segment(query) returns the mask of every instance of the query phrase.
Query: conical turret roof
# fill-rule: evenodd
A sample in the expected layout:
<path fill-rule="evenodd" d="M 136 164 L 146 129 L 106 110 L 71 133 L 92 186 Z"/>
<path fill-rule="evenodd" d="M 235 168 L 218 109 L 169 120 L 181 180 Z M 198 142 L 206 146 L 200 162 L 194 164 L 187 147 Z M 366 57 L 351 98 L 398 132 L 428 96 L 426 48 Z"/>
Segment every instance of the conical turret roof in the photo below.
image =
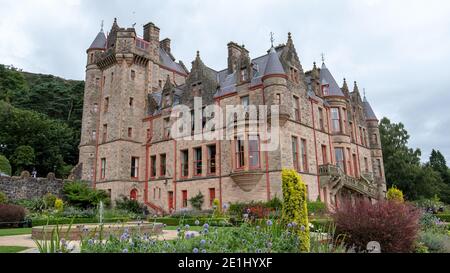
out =
<path fill-rule="evenodd" d="M 371 106 L 366 97 L 364 97 L 363 101 L 363 105 L 364 111 L 366 118 L 366 120 L 377 120 L 378 122 L 378 119 L 373 110 Z"/>
<path fill-rule="evenodd" d="M 285 72 L 283 67 L 281 63 L 277 53 L 274 47 L 272 47 L 269 52 L 268 57 L 267 64 L 265 69 L 264 76 L 281 74 L 285 74 Z"/>
<path fill-rule="evenodd" d="M 345 97 L 341 89 L 334 78 L 331 73 L 326 66 L 324 62 L 320 71 L 320 81 L 322 85 L 329 85 L 328 90 L 328 95 L 326 96 L 338 96 Z"/>
<path fill-rule="evenodd" d="M 93 42 L 92 43 L 88 50 L 97 49 L 105 49 L 106 47 L 106 40 L 107 40 L 102 28 L 102 30 L 97 34 L 97 35 Z"/>

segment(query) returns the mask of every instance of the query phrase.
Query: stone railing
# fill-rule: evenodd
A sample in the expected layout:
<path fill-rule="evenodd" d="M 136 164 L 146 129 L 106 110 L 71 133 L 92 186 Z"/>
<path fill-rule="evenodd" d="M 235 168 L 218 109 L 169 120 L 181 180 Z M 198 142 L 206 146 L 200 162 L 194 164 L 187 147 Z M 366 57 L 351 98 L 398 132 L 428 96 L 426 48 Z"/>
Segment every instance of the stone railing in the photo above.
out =
<path fill-rule="evenodd" d="M 319 166 L 319 174 L 321 177 L 321 183 L 322 187 L 326 186 L 328 181 L 332 181 L 332 178 L 339 177 L 343 182 L 341 185 L 358 192 L 362 193 L 371 197 L 376 198 L 377 196 L 377 188 L 375 184 L 371 183 L 373 180 L 373 175 L 371 179 L 370 174 L 365 174 L 364 178 L 357 178 L 346 175 L 344 171 L 340 167 L 330 164 Z"/>

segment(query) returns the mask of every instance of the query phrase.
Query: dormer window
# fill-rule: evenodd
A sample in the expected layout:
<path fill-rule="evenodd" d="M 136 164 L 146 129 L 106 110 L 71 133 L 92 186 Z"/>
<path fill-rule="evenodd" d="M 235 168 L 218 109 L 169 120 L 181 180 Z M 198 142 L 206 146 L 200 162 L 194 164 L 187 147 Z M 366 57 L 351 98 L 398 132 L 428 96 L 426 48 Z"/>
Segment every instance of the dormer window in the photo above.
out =
<path fill-rule="evenodd" d="M 329 94 L 329 85 L 327 84 L 323 85 L 322 86 L 322 92 L 323 96 L 328 96 Z"/>
<path fill-rule="evenodd" d="M 242 82 L 248 81 L 249 77 L 248 75 L 248 71 L 247 68 L 242 68 L 241 70 L 240 77 Z"/>
<path fill-rule="evenodd" d="M 168 107 L 171 105 L 170 102 L 170 94 L 166 94 L 164 98 L 164 104 L 167 108 Z"/>

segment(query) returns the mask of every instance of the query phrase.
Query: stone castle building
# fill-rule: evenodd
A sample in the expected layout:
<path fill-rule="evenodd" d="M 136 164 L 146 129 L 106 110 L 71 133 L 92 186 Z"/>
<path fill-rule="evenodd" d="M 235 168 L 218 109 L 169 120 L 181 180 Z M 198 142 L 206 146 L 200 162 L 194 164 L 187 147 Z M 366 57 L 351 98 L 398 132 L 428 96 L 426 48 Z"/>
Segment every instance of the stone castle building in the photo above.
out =
<path fill-rule="evenodd" d="M 120 28 L 115 19 L 107 38 L 102 29 L 87 51 L 86 80 L 79 165 L 82 180 L 92 181 L 95 187 L 109 192 L 113 201 L 122 194 L 138 200 L 154 210 L 163 213 L 191 207 L 189 200 L 201 191 L 205 198 L 203 209 L 210 209 L 215 198 L 222 204 L 255 200 L 268 200 L 276 196 L 282 197 L 281 172 L 283 168 L 297 169 L 307 186 L 309 199 L 314 201 L 320 199 L 330 207 L 335 206 L 345 197 L 364 197 L 374 201 L 385 197 L 386 187 L 377 117 L 366 98 L 362 98 L 356 82 L 351 92 L 345 80 L 341 88 L 324 62 L 320 68 L 314 65 L 311 71 L 304 71 L 290 33 L 286 43 L 270 49 L 262 56 L 252 59 L 246 48 L 233 42 L 228 43 L 228 68 L 217 71 L 205 65 L 198 51 L 190 72 L 181 62 L 176 62 L 171 52 L 171 39 L 160 40 L 160 29 L 152 23 L 145 25 L 142 38 L 138 37 L 134 28 Z M 249 132 L 230 140 L 184 140 L 172 138 L 170 129 L 173 121 L 170 117 L 174 105 L 183 104 L 193 108 L 194 97 L 201 97 L 204 105 L 280 105 L 280 147 L 274 151 L 260 151 L 260 137 L 248 137 Z"/>

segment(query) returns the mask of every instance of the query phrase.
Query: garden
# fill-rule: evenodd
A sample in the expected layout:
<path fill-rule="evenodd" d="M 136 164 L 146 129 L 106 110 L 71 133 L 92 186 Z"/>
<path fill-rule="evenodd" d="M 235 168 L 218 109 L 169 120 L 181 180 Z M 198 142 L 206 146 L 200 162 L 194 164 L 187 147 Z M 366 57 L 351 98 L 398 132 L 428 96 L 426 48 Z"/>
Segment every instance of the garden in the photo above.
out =
<path fill-rule="evenodd" d="M 368 249 L 368 242 L 379 242 L 381 252 L 394 253 L 450 253 L 449 215 L 447 207 L 437 199 L 423 200 L 413 203 L 405 202 L 401 191 L 395 188 L 388 190 L 388 200 L 374 204 L 362 200 L 344 201 L 334 211 L 328 211 L 324 203 L 319 201 L 308 202 L 306 196 L 306 187 L 300 175 L 294 171 L 283 170 L 283 198 L 276 197 L 268 202 L 235 203 L 219 205 L 219 201 L 215 199 L 212 211 L 201 211 L 196 208 L 204 201 L 200 194 L 190 200 L 193 210 L 180 210 L 169 216 L 150 215 L 146 207 L 136 201 L 123 197 L 115 201 L 114 209 L 110 206 L 111 201 L 104 191 L 92 189 L 82 182 L 73 182 L 65 184 L 62 199 L 49 193 L 40 199 L 9 202 L 4 194 L 0 193 L 0 222 L 4 226 L 0 231 L 0 237 L 27 235 L 31 233 L 31 227 L 52 225 L 56 226 L 46 240 L 35 240 L 37 251 L 42 253 L 55 252 L 69 253 L 73 252 L 92 253 L 336 253 L 373 252 L 375 249 Z M 142 231 L 145 223 L 161 223 L 165 232 L 170 232 L 174 234 L 173 238 L 168 239 L 162 234 Z M 71 228 L 83 227 L 83 232 L 77 241 L 70 241 L 62 229 L 62 225 Z M 0 252 L 19 252 L 25 248 L 7 246 L 1 246 Z M 117 231 L 108 235 L 102 230 L 117 224 Z M 132 221 L 137 223 L 137 229 L 130 229 L 125 225 Z M 99 230 L 93 230 L 88 224 L 99 224 Z"/>

